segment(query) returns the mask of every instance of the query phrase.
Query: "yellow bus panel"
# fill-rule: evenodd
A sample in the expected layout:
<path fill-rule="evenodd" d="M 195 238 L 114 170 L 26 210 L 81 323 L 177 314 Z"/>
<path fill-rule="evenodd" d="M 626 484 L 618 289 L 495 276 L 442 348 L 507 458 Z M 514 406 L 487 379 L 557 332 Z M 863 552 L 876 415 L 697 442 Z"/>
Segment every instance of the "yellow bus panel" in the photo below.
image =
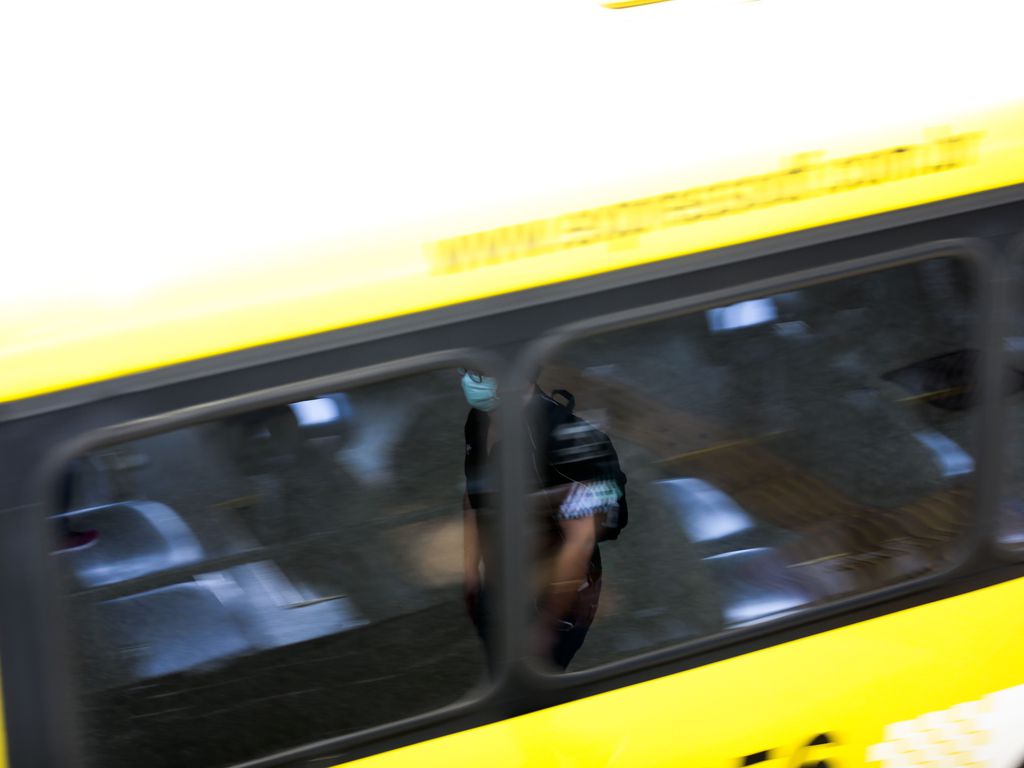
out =
<path fill-rule="evenodd" d="M 752 763 L 775 768 L 805 766 L 894 768 L 898 766 L 1016 768 L 1024 761 L 1024 662 L 1018 642 L 1024 631 L 1024 579 L 1019 579 L 712 664 L 346 764 L 358 768 L 440 768 L 487 765 L 491 768 L 607 768 L 642 767 L 733 768 Z"/>
<path fill-rule="evenodd" d="M 481 228 L 477 219 L 409 232 L 396 220 L 395 236 L 255 258 L 248 269 L 205 274 L 140 292 L 129 301 L 28 305 L 0 316 L 0 362 L 6 374 L 0 381 L 0 403 L 231 351 L 555 283 L 1024 182 L 1024 106 L 1018 105 L 937 125 L 925 124 L 870 141 L 853 141 L 840 146 L 807 146 L 784 156 L 766 156 L 742 166 L 697 170 L 674 186 L 649 189 L 649 194 L 592 205 L 568 195 L 548 216 Z"/>

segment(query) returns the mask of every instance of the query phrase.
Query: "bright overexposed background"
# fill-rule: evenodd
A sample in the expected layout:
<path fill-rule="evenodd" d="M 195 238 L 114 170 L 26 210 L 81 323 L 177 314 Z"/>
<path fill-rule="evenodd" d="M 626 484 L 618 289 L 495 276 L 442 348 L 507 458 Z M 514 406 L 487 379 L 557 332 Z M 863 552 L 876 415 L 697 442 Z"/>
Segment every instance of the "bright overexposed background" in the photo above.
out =
<path fill-rule="evenodd" d="M 682 0 L 611 11 L 595 0 L 427 0 L 284 2 L 186 2 L 5 3 L 0 13 L 0 305 L 5 311 L 36 302 L 41 293 L 78 302 L 143 302 L 148 293 L 199 273 L 239 269 L 293 248 L 323 247 L 379 233 L 391 236 L 439 228 L 467 209 L 501 222 L 501 211 L 556 205 L 563 196 L 592 191 L 596 200 L 663 176 L 672 188 L 684 187 L 687 169 L 757 151 L 778 151 L 992 105 L 1024 94 L 1018 50 L 1024 7 L 1014 2 L 755 0 Z M 337 259 L 355 258 L 339 248 Z"/>

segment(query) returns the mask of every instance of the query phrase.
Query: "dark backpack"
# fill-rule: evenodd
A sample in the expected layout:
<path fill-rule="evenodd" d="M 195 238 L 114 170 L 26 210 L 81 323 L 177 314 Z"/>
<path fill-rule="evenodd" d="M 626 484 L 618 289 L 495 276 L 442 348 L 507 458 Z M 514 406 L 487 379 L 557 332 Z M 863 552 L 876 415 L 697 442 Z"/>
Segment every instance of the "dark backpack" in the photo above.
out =
<path fill-rule="evenodd" d="M 618 511 L 606 515 L 598 535 L 598 541 L 615 540 L 628 523 L 628 507 L 625 490 L 627 478 L 621 467 L 617 454 L 608 435 L 574 413 L 575 397 L 566 389 L 553 390 L 548 400 L 552 443 L 549 447 L 550 462 L 555 466 L 566 468 L 572 477 L 580 479 L 610 479 L 616 484 L 618 492 Z M 564 404 L 555 399 L 556 395 L 565 399 Z"/>

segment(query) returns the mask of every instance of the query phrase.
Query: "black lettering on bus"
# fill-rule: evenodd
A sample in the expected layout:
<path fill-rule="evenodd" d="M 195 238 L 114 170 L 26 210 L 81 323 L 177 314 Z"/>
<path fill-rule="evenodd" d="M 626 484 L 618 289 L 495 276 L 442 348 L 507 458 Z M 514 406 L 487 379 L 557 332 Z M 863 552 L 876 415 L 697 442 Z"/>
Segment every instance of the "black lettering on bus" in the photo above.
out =
<path fill-rule="evenodd" d="M 771 750 L 764 750 L 759 752 L 747 755 L 741 758 L 740 766 L 750 766 L 765 762 L 771 759 Z"/>

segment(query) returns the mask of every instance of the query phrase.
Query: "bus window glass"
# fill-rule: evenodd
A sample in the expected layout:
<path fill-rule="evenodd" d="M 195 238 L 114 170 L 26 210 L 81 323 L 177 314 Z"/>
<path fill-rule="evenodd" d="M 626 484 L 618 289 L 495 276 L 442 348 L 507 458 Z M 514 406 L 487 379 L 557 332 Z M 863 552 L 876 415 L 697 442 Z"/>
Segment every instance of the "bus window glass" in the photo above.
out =
<path fill-rule="evenodd" d="M 966 375 L 976 354 L 971 348 L 973 315 L 969 269 L 958 260 L 935 259 L 576 339 L 552 354 L 540 372 L 534 397 L 532 487 L 537 550 L 535 583 L 538 654 L 557 669 L 580 670 L 735 627 L 753 624 L 932 573 L 948 565 L 967 524 L 973 473 Z"/>
<path fill-rule="evenodd" d="M 74 460 L 61 480 L 60 509 L 53 522 L 71 626 L 87 764 L 92 767 L 226 765 L 430 711 L 463 699 L 487 680 L 480 640 L 464 610 L 462 513 L 465 401 L 458 372 L 451 370 L 416 375 L 309 398 L 91 451 Z"/>
<path fill-rule="evenodd" d="M 1024 547 L 1024 245 L 1014 253 L 1009 265 L 1011 290 L 1010 313 L 1004 345 L 1007 364 L 1005 387 L 1004 411 L 1006 415 L 1005 436 L 1007 443 L 1004 460 L 1004 480 L 997 534 L 1000 542 L 1015 548 Z"/>

